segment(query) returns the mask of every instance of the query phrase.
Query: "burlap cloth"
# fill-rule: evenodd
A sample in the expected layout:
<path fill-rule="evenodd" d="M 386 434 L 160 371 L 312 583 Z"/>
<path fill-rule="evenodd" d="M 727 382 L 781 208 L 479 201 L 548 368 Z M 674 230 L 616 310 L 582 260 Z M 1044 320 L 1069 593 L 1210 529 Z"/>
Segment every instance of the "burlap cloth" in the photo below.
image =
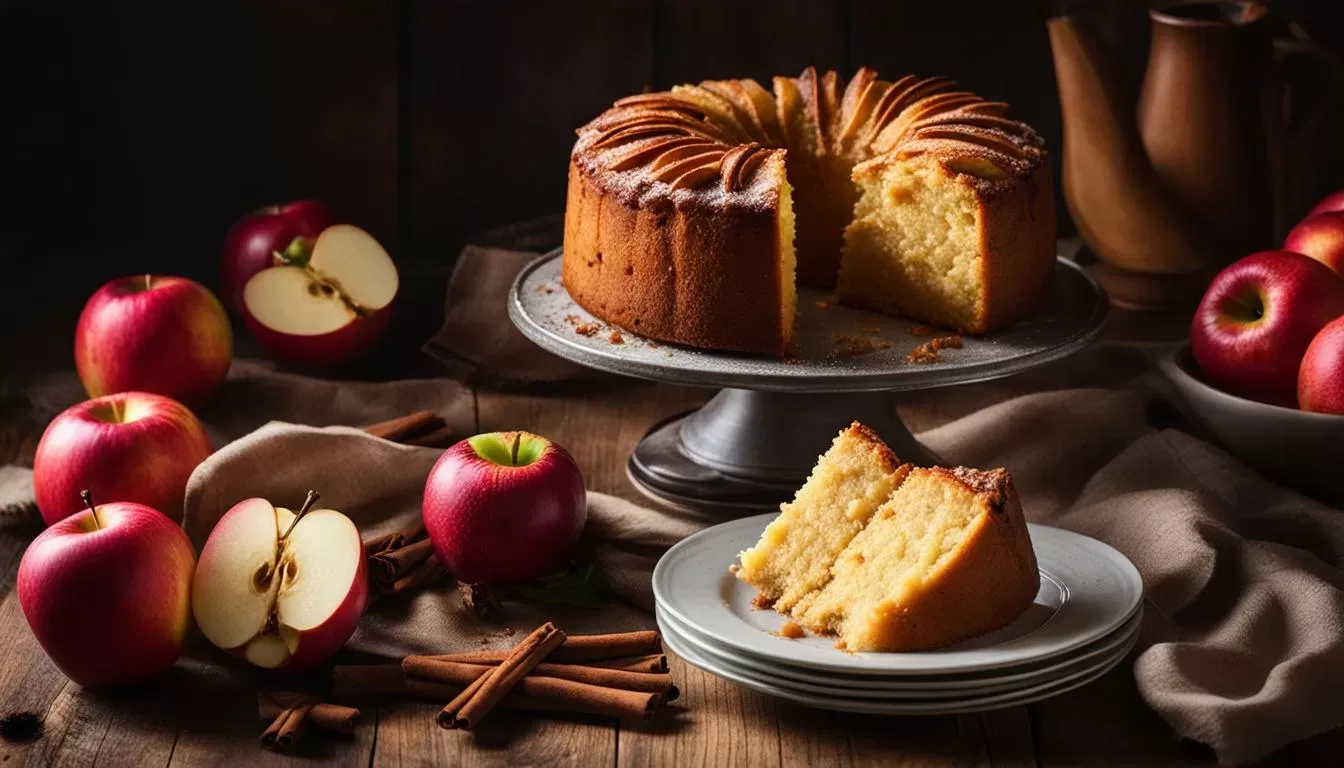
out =
<path fill-rule="evenodd" d="M 1102 346 L 1033 374 L 928 397 L 939 409 L 968 414 L 920 435 L 937 453 L 961 464 L 1011 469 L 1029 519 L 1082 532 L 1111 544 L 1133 560 L 1145 579 L 1146 611 L 1142 639 L 1131 666 L 1141 695 L 1180 735 L 1209 744 L 1226 763 L 1253 760 L 1293 741 L 1344 724 L 1344 515 L 1259 477 L 1222 451 L 1170 425 L 1181 423 L 1144 356 Z M 474 429 L 471 394 L 457 381 L 446 379 L 374 384 L 335 383 L 273 373 L 258 365 L 239 363 L 221 397 L 200 412 L 221 448 L 191 477 L 183 525 L 198 547 L 220 515 L 238 500 L 253 494 L 296 505 L 310 486 L 321 489 L 324 503 L 345 511 L 370 535 L 399 525 L 419 514 L 423 480 L 439 452 L 393 444 L 335 424 L 363 424 L 421 408 L 434 408 L 465 435 Z M 509 602 L 489 624 L 474 618 L 449 585 L 403 598 L 375 602 L 352 640 L 351 649 L 389 655 L 507 643 L 500 626 L 529 629 L 544 616 L 577 633 L 652 625 L 650 575 L 659 552 L 703 524 L 593 492 L 587 536 L 619 599 L 599 609 L 571 610 Z M 496 383 L 520 386 L 588 375 L 542 354 L 514 332 L 504 316 L 503 292 L 529 252 L 467 248 L 449 290 L 448 323 L 427 349 L 462 370 L 486 370 Z M 39 387 L 34 396 L 52 407 L 79 395 L 69 379 Z M 23 487 L 22 470 L 7 470 L 0 486 Z"/>

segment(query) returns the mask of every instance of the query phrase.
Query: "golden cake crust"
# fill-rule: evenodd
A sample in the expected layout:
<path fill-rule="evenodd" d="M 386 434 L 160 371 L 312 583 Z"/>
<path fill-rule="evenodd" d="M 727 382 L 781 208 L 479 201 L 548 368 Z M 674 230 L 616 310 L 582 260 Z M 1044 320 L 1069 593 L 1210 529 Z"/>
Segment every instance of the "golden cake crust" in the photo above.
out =
<path fill-rule="evenodd" d="M 571 296 L 592 314 L 614 325 L 660 340 L 732 351 L 786 355 L 791 333 L 792 275 L 782 274 L 780 214 L 787 177 L 797 212 L 797 282 L 827 289 L 836 283 L 845 224 L 858 194 L 848 176 L 855 164 L 875 158 L 928 154 L 982 198 L 981 234 L 989 310 L 977 333 L 1008 323 L 1039 303 L 1040 241 L 1053 253 L 1054 216 L 1049 173 L 1038 137 L 1024 124 L 1003 117 L 1005 106 L 959 90 L 946 78 L 904 77 L 888 84 L 865 67 L 845 87 L 832 71 L 821 75 L 810 67 L 798 78 L 775 78 L 773 93 L 750 80 L 713 81 L 624 98 L 581 129 L 571 157 L 565 227 L 563 281 Z"/>

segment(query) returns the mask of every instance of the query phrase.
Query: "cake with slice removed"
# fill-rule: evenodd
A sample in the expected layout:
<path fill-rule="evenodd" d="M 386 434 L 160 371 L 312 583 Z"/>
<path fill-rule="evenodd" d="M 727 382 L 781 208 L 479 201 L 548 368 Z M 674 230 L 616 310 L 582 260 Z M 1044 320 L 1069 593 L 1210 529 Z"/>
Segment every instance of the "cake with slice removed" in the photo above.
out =
<path fill-rule="evenodd" d="M 760 603 L 770 605 L 815 633 L 838 636 L 837 646 L 848 651 L 911 651 L 931 649 L 1007 626 L 1030 605 L 1039 588 L 1039 574 L 1020 503 L 1007 470 L 899 468 L 886 474 L 895 484 L 874 509 L 870 491 L 881 491 L 880 484 L 869 484 L 856 494 L 856 485 L 832 482 L 835 464 L 852 465 L 856 458 L 842 448 L 849 433 L 863 434 L 869 442 L 868 457 L 880 455 L 870 430 L 856 424 L 846 430 L 821 460 L 795 499 L 766 530 L 757 546 L 742 553 L 738 577 L 758 588 Z M 885 466 L 870 458 L 869 475 L 880 477 Z"/>

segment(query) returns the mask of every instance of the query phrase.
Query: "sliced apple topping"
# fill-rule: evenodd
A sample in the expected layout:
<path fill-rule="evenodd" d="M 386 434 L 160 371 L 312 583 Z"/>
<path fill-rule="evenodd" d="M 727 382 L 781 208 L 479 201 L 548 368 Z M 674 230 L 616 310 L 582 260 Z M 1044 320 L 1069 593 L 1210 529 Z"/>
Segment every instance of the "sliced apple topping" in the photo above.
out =
<path fill-rule="evenodd" d="M 304 336 L 330 333 L 386 307 L 393 301 L 399 286 L 395 265 L 385 251 L 371 235 L 354 226 L 336 225 L 325 229 L 314 243 L 310 257 L 299 254 L 279 254 L 282 265 L 261 270 L 248 281 L 243 292 L 244 305 L 253 318 L 267 328 L 287 334 Z"/>

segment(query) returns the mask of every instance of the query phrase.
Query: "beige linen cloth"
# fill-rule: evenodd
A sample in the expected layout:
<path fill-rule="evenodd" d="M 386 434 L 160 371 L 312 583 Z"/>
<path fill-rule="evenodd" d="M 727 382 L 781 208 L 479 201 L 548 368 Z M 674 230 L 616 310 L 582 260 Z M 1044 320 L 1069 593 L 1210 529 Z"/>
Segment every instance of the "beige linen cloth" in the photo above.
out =
<path fill-rule="evenodd" d="M 995 384 L 969 387 L 925 397 L 942 412 L 967 413 L 920 436 L 950 462 L 1011 469 L 1030 519 L 1106 540 L 1133 560 L 1145 579 L 1146 609 L 1142 638 L 1132 666 L 1140 695 L 1181 735 L 1211 745 L 1223 762 L 1246 762 L 1344 721 L 1344 515 L 1255 475 L 1216 447 L 1163 424 L 1173 412 L 1143 357 L 1117 349 L 1095 348 L 1061 364 Z M 335 424 L 363 424 L 424 407 L 436 409 L 465 435 L 473 431 L 470 394 L 454 380 L 434 380 L 352 385 L 290 376 L 239 363 L 221 397 L 201 413 L 219 442 L 232 439 L 196 470 L 190 483 L 183 524 L 197 547 L 229 505 L 257 494 L 281 504 L 297 505 L 311 486 L 323 493 L 322 503 L 348 513 L 370 535 L 396 527 L 419 514 L 423 481 L 439 452 L 393 444 Z M 465 610 L 451 585 L 374 603 L 350 644 L 354 650 L 393 655 L 511 643 L 501 626 L 529 629 L 545 617 L 576 633 L 652 625 L 650 575 L 659 553 L 703 524 L 594 492 L 589 502 L 588 544 L 610 577 L 619 600 L 597 610 L 562 610 L 513 601 L 487 624 Z M 449 291 L 448 325 L 429 346 L 430 353 L 491 368 L 493 361 L 533 358 L 513 384 L 567 377 L 518 335 L 500 334 L 486 344 L 467 333 L 453 307 L 465 295 L 479 311 L 494 311 L 493 327 L 508 327 L 502 315 L 508 280 L 532 253 L 468 248 Z M 508 379 L 508 363 L 491 371 L 494 378 Z M 467 291 L 462 276 L 488 292 Z"/>

